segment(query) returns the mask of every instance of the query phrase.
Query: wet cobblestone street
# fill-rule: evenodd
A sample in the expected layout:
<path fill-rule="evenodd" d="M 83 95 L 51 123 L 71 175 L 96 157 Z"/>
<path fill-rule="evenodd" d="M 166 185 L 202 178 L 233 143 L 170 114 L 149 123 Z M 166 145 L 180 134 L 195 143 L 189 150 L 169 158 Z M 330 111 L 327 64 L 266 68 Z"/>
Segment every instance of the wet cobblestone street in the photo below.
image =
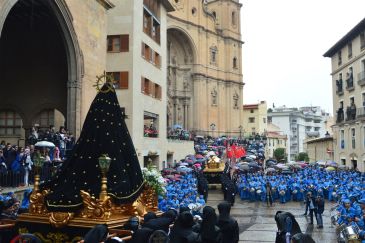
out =
<path fill-rule="evenodd" d="M 245 201 L 241 201 L 237 195 L 236 198 L 236 202 L 230 213 L 238 222 L 240 230 L 240 242 L 244 243 L 255 242 L 275 242 L 275 238 L 277 229 L 274 217 L 277 210 L 279 210 L 291 212 L 295 217 L 299 224 L 303 233 L 309 233 L 317 243 L 323 242 L 330 243 L 338 242 L 336 240 L 335 228 L 330 223 L 329 209 L 333 206 L 333 203 L 328 203 L 326 200 L 325 211 L 323 215 L 323 229 L 317 229 L 316 220 L 314 220 L 314 225 L 309 225 L 310 220 L 308 215 L 307 217 L 301 215 L 305 212 L 304 203 L 295 202 L 291 202 L 284 204 L 274 203 L 272 207 L 267 207 L 266 203 L 258 202 L 253 203 Z M 223 199 L 223 193 L 219 190 L 210 190 L 207 204 L 216 208 L 216 207 Z"/>

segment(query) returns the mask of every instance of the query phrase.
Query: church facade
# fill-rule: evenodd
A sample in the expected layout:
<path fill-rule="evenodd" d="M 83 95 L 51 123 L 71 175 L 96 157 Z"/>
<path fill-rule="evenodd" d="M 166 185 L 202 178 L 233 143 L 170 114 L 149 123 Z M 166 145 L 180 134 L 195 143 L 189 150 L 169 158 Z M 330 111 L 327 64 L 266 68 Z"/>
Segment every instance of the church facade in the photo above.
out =
<path fill-rule="evenodd" d="M 105 45 L 106 47 L 107 10 L 115 6 L 107 0 L 81 1 L 67 0 L 54 0 L 50 1 L 36 0 L 0 0 L 0 82 L 2 87 L 0 91 L 0 138 L 5 141 L 23 146 L 32 126 L 41 125 L 45 129 L 50 125 L 65 125 L 74 135 L 78 136 L 90 104 L 96 93 L 95 84 L 96 76 L 102 74 L 105 69 L 106 61 Z"/>
<path fill-rule="evenodd" d="M 241 5 L 238 0 L 212 0 L 208 1 L 194 0 L 177 0 L 171 2 L 176 10 L 167 14 L 167 112 L 167 127 L 178 124 L 197 135 L 219 136 L 223 135 L 239 137 L 242 120 L 243 88 L 244 84 L 242 78 L 242 49 L 240 15 Z"/>

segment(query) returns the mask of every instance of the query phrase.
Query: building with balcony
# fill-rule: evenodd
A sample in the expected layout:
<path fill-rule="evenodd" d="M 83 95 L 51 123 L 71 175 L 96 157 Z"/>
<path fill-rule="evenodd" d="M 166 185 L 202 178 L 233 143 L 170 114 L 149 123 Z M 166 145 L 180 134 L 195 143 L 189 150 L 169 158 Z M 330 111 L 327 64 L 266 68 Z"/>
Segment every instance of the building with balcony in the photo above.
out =
<path fill-rule="evenodd" d="M 282 132 L 288 136 L 287 144 L 287 148 L 288 160 L 295 160 L 295 156 L 301 152 L 305 152 L 304 143 L 305 138 L 311 138 L 324 137 L 327 132 L 326 127 L 327 121 L 330 115 L 324 111 L 319 107 L 312 107 L 314 106 L 295 108 L 288 108 L 284 106 L 282 107 L 275 108 L 268 112 L 268 122 L 273 124 L 279 127 Z"/>
<path fill-rule="evenodd" d="M 265 134 L 267 130 L 267 106 L 266 101 L 261 101 L 260 103 L 254 104 L 249 104 L 243 105 L 242 124 L 243 129 L 245 134 L 250 135 L 254 135 L 258 134 L 261 135 L 265 135 Z"/>
<path fill-rule="evenodd" d="M 167 13 L 175 10 L 168 0 L 159 0 L 114 0 L 115 7 L 108 12 L 107 53 L 107 74 L 113 80 L 119 102 L 122 110 L 125 115 L 125 120 L 133 140 L 140 163 L 144 166 L 151 162 L 161 168 L 165 166 L 162 162 L 170 162 L 184 158 L 187 153 L 193 152 L 193 142 L 179 143 L 177 147 L 173 144 L 171 148 L 167 139 L 166 121 L 167 107 L 167 45 Z"/>
<path fill-rule="evenodd" d="M 333 127 L 334 155 L 334 159 L 338 162 L 351 168 L 356 168 L 361 171 L 365 171 L 365 155 L 364 151 L 365 147 L 365 17 L 325 53 L 323 56 L 331 58 L 331 67 L 333 103 L 333 111 L 335 115 L 335 123 Z"/>

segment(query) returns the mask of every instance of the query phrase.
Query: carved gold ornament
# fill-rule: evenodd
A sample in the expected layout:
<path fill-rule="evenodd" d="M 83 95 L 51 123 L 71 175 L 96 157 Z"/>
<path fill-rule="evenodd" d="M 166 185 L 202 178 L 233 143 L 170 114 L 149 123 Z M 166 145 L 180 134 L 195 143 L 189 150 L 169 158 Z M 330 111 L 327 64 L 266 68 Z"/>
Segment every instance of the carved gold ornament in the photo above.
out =
<path fill-rule="evenodd" d="M 114 92 L 114 90 L 113 86 L 114 80 L 113 76 L 104 72 L 102 75 L 98 76 L 96 76 L 96 83 L 92 86 L 96 88 L 98 92 L 107 93 L 111 91 L 112 92 Z M 104 83 L 106 83 L 108 87 L 106 90 L 102 90 Z"/>
<path fill-rule="evenodd" d="M 73 218 L 74 213 L 66 212 L 51 212 L 50 214 L 49 221 L 53 227 L 60 228 L 66 226 L 70 220 L 71 219 Z"/>
<path fill-rule="evenodd" d="M 80 214 L 81 217 L 86 218 L 109 219 L 111 215 L 112 208 L 112 204 L 111 200 L 109 196 L 107 197 L 103 200 L 97 199 L 94 197 L 90 196 L 90 194 L 82 190 L 80 192 L 83 202 L 84 206 Z"/>

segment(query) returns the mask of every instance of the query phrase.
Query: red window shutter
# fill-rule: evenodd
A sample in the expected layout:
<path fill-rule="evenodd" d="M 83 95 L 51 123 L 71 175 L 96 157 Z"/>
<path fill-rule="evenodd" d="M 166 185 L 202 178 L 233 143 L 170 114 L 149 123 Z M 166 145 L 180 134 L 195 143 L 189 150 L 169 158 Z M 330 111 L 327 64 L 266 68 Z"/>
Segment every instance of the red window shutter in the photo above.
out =
<path fill-rule="evenodd" d="M 143 77 L 141 77 L 141 92 L 144 93 L 145 93 L 145 81 Z"/>
<path fill-rule="evenodd" d="M 155 52 L 151 49 L 150 48 L 151 53 L 150 51 L 150 62 L 154 64 L 155 62 Z"/>
<path fill-rule="evenodd" d="M 160 67 L 160 56 L 156 51 L 155 56 L 155 65 L 158 67 Z"/>
<path fill-rule="evenodd" d="M 122 72 L 120 72 L 120 88 L 123 89 L 128 89 L 129 73 L 126 71 Z"/>
<path fill-rule="evenodd" d="M 121 35 L 120 38 L 120 51 L 124 52 L 128 52 L 129 50 L 129 35 Z"/>
<path fill-rule="evenodd" d="M 107 39 L 107 51 L 109 52 L 113 51 L 113 38 L 110 36 L 108 36 Z"/>
<path fill-rule="evenodd" d="M 150 93 L 152 97 L 155 97 L 155 84 L 152 82 L 150 82 Z"/>

